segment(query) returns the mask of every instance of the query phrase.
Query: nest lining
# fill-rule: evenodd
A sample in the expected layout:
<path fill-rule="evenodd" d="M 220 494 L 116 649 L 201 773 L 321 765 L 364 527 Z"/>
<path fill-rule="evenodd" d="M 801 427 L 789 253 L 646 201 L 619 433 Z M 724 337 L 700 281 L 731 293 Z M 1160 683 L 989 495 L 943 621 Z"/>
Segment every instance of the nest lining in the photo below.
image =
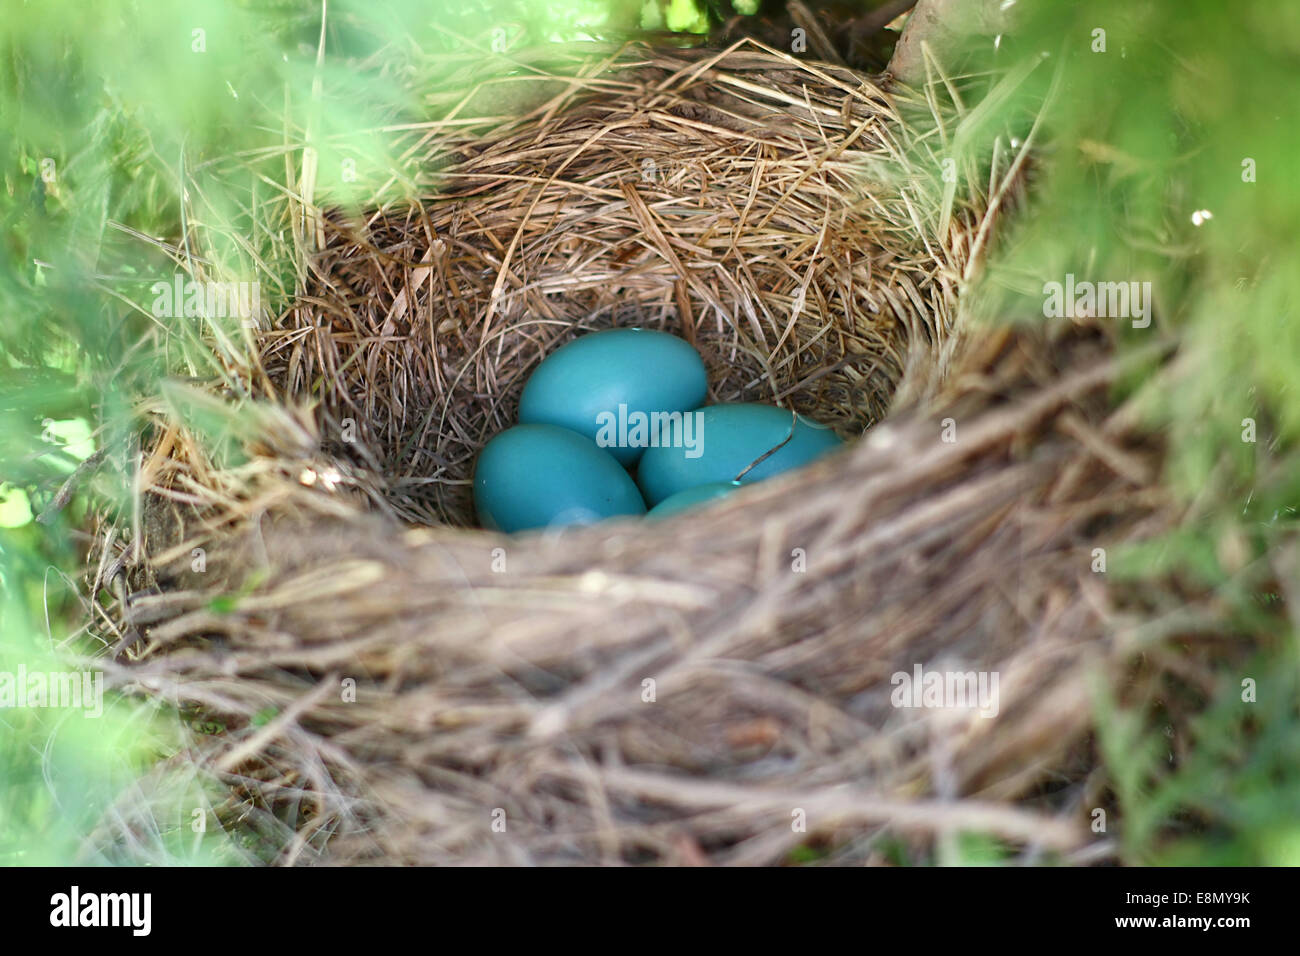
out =
<path fill-rule="evenodd" d="M 854 438 L 883 416 L 908 363 L 937 367 L 951 333 L 953 304 L 964 264 L 957 244 L 930 245 L 915 230 L 917 215 L 932 216 L 935 200 L 895 106 L 880 90 L 848 71 L 807 66 L 737 50 L 715 65 L 698 55 L 662 54 L 648 62 L 636 57 L 610 65 L 596 94 L 575 86 L 526 116 L 497 128 L 430 138 L 424 154 L 436 200 L 360 216 L 328 215 L 309 293 L 265 340 L 261 364 L 280 395 L 321 401 L 322 437 L 330 451 L 369 469 L 392 513 L 417 524 L 473 525 L 468 485 L 475 455 L 487 439 L 512 423 L 522 383 L 546 354 L 582 332 L 621 326 L 657 327 L 684 337 L 702 353 L 710 374 L 710 401 L 767 401 L 793 408 Z M 951 231 L 963 234 L 975 218 L 960 208 Z"/>

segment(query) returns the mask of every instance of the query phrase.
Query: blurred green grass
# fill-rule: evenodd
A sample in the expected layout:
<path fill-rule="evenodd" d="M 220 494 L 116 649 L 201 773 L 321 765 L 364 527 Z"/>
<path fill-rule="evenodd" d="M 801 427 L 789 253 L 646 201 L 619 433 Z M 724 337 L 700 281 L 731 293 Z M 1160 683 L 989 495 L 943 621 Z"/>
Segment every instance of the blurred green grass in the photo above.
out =
<path fill-rule="evenodd" d="M 1020 5 L 1025 20 L 1014 35 L 975 47 L 972 72 L 994 74 L 1027 57 L 1046 56 L 987 122 L 1024 128 L 1048 96 L 1033 169 L 1034 206 L 1008 228 L 971 300 L 988 320 L 1033 321 L 1042 314 L 1042 283 L 1072 274 L 1102 281 L 1152 281 L 1159 317 L 1152 330 L 1125 329 L 1125 341 L 1139 346 L 1160 330 L 1178 330 L 1183 374 L 1155 389 L 1142 377 L 1126 383 L 1170 448 L 1168 482 L 1180 496 L 1209 500 L 1199 524 L 1115 558 L 1113 579 L 1138 587 L 1147 577 L 1175 575 L 1220 595 L 1225 619 L 1251 653 L 1209 693 L 1186 691 L 1196 710 L 1173 761 L 1159 701 L 1122 706 L 1098 691 L 1098 747 L 1111 783 L 1121 859 L 1134 863 L 1300 863 L 1300 722 L 1295 633 L 1278 600 L 1253 584 L 1294 542 L 1300 471 L 1295 452 L 1300 410 L 1293 392 L 1300 368 L 1296 223 L 1300 217 L 1294 72 L 1300 53 L 1300 9 L 1264 2 L 1154 4 L 1063 1 Z M 701 32 L 727 12 L 725 4 L 648 0 L 333 1 L 319 69 L 320 5 L 312 0 L 210 0 L 182 5 L 105 0 L 90 21 L 73 0 L 11 6 L 0 21 L 0 214 L 5 244 L 0 253 L 0 669 L 58 666 L 53 651 L 70 641 L 86 648 L 86 606 L 67 581 L 77 576 L 84 516 L 127 504 L 134 397 L 155 392 L 161 375 L 213 375 L 176 329 L 163 355 L 141 351 L 149 284 L 173 265 L 138 236 L 177 238 L 182 230 L 181 188 L 199 169 L 209 174 L 210 202 L 236 234 L 248 213 L 220 191 L 223 157 L 264 157 L 270 196 L 284 175 L 284 157 L 311 132 L 324 186 L 346 200 L 345 160 L 404 179 L 400 158 L 388 155 L 380 126 L 424 107 L 414 82 L 385 50 L 488 51 L 538 39 L 562 43 L 645 28 Z M 125 700 L 94 722 L 65 712 L 0 710 L 0 862 L 63 862 L 82 857 L 97 819 L 174 743 L 175 715 L 146 712 Z M 91 862 L 249 860 L 213 831 L 196 841 L 182 809 L 201 800 L 199 782 L 183 778 L 175 816 L 135 846 L 91 854 Z M 108 463 L 47 524 L 34 521 L 93 447 Z M 962 861 L 1001 860 L 1001 850 L 974 835 L 960 845 Z M 1244 583 L 1220 545 L 1244 540 L 1247 566 L 1263 569 Z M 1241 701 L 1242 678 L 1258 680 L 1258 702 Z M 1258 423 L 1258 441 L 1241 441 L 1244 419 Z M 293 263 L 277 263 L 286 279 L 280 296 L 292 289 Z M 218 251 L 238 263 L 250 250 L 234 247 Z M 327 108 L 313 109 L 313 86 L 319 82 Z"/>

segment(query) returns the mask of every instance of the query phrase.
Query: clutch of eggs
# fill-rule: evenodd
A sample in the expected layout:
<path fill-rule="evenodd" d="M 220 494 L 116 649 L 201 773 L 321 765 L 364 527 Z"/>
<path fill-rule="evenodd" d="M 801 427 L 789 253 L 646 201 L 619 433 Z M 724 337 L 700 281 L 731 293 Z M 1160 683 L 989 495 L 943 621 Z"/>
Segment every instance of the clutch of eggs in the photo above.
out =
<path fill-rule="evenodd" d="M 640 329 L 616 329 L 588 334 L 570 342 L 548 355 L 525 383 L 519 406 L 519 424 L 493 437 L 478 456 L 473 481 L 474 502 L 481 523 L 486 528 L 508 532 L 586 524 L 614 517 L 646 515 L 658 520 L 729 494 L 742 486 L 801 466 L 843 444 L 831 430 L 779 407 L 745 402 L 700 407 L 708 392 L 703 359 L 686 341 L 666 333 Z M 627 468 L 636 468 L 635 482 Z"/>

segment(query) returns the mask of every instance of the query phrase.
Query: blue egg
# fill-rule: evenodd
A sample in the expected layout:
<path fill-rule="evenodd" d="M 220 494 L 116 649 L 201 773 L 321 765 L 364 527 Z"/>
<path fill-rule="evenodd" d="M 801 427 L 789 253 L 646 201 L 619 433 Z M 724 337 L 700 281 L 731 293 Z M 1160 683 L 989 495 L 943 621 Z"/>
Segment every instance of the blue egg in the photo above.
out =
<path fill-rule="evenodd" d="M 647 512 L 647 519 L 661 519 L 706 502 L 728 495 L 741 486 L 740 482 L 729 482 L 725 483 L 712 483 L 695 486 L 678 492 L 664 499 Z"/>
<path fill-rule="evenodd" d="M 551 425 L 519 425 L 498 434 L 485 446 L 476 463 L 473 484 L 475 506 L 481 523 L 488 528 L 509 532 L 591 523 L 620 515 L 644 515 L 646 505 L 628 473 L 612 456 L 581 434 Z"/>
<path fill-rule="evenodd" d="M 841 446 L 843 442 L 829 429 L 800 416 L 791 436 L 793 418 L 790 410 L 762 404 L 740 403 L 707 406 L 691 414 L 690 428 L 683 429 L 680 442 L 648 449 L 639 463 L 637 481 L 649 505 L 654 506 L 681 491 L 698 485 L 736 481 L 747 483 L 762 480 L 803 465 Z M 776 446 L 782 446 L 742 476 L 741 472 Z"/>
<path fill-rule="evenodd" d="M 593 440 L 625 466 L 634 465 L 651 442 L 653 432 L 662 430 L 670 413 L 682 413 L 702 405 L 707 393 L 706 369 L 700 356 L 686 341 L 664 332 L 639 329 L 614 329 L 588 334 L 569 342 L 546 357 L 526 382 L 520 401 L 518 416 L 520 423 L 547 424 L 568 428 Z"/>

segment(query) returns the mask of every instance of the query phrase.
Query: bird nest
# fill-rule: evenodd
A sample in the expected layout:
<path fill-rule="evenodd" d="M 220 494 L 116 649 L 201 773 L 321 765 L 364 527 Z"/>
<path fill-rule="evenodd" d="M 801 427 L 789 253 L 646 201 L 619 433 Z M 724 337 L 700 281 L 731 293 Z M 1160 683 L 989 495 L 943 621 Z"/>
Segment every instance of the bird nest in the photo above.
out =
<path fill-rule="evenodd" d="M 343 210 L 293 196 L 257 209 L 266 234 L 290 234 L 301 267 L 290 306 L 243 335 L 210 335 L 221 378 L 174 388 L 149 406 L 137 513 L 108 536 L 91 584 L 98 595 L 120 575 L 130 585 L 104 609 L 118 653 L 98 663 L 121 688 L 174 704 L 189 721 L 185 760 L 220 784 L 211 807 L 221 825 L 261 832 L 275 863 L 774 863 L 813 855 L 836 863 L 883 859 L 884 835 L 923 842 L 968 829 L 1063 853 L 1086 853 L 1091 679 L 1123 674 L 1132 650 L 1118 638 L 1094 575 L 1094 551 L 1162 527 L 1169 507 L 1153 488 L 1159 462 L 1128 411 L 1107 398 L 1120 370 L 1107 330 L 1086 323 L 974 326 L 962 297 L 1023 174 L 1024 150 L 948 177 L 943 156 L 961 107 L 746 42 L 724 51 L 658 51 L 634 45 L 559 67 L 529 62 L 457 101 L 430 95 L 438 118 L 393 132 L 395 150 L 417 162 L 416 195 Z M 710 370 L 710 401 L 765 401 L 802 411 L 852 442 L 845 452 L 663 523 L 621 522 L 510 537 L 474 528 L 469 486 L 476 451 L 512 421 L 523 382 L 547 353 L 583 332 L 620 325 L 665 329 L 692 342 Z M 900 689 L 926 672 L 995 691 L 972 706 L 941 706 Z M 230 423 L 219 442 L 193 424 L 195 410 Z"/>

